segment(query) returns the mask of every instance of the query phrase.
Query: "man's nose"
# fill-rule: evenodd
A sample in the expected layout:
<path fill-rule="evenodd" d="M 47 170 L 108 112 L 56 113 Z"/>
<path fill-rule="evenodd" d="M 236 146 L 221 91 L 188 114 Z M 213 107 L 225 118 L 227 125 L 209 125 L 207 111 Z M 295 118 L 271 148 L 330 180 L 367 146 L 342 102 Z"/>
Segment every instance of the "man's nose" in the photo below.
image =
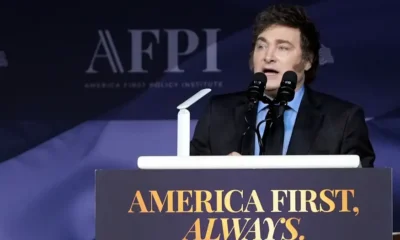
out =
<path fill-rule="evenodd" d="M 271 48 L 269 48 L 266 52 L 264 57 L 264 61 L 267 63 L 270 63 L 275 61 L 276 60 L 275 55 L 275 53 L 273 49 Z"/>

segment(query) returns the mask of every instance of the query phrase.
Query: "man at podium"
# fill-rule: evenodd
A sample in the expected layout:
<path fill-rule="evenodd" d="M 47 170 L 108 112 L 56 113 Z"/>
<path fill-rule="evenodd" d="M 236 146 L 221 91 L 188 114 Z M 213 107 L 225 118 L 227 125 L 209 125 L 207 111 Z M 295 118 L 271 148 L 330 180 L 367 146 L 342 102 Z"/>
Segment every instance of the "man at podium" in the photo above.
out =
<path fill-rule="evenodd" d="M 308 85 L 314 81 L 319 63 L 319 53 L 320 43 L 318 31 L 302 7 L 286 5 L 274 5 L 259 13 L 254 23 L 252 39 L 252 50 L 250 54 L 250 68 L 259 78 L 261 74 L 266 79 L 266 83 L 262 90 L 266 101 L 260 101 L 249 111 L 249 98 L 248 91 L 215 96 L 212 97 L 203 116 L 198 121 L 190 147 L 191 155 L 317 155 L 354 154 L 360 157 L 362 167 L 374 167 L 375 154 L 371 144 L 363 110 L 359 106 L 313 90 Z M 283 79 L 289 75 L 288 71 L 294 74 L 293 96 L 286 104 L 283 111 L 280 115 L 274 114 L 275 105 L 273 100 L 277 99 L 283 82 L 290 84 L 290 79 Z"/>

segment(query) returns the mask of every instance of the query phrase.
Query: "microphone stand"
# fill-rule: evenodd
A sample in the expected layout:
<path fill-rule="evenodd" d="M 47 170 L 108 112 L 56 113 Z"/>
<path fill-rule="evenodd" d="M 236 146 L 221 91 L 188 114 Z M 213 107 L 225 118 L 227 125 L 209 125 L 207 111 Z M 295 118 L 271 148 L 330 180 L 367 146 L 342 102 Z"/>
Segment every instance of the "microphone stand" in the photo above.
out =
<path fill-rule="evenodd" d="M 273 107 L 269 107 L 269 111 L 274 111 L 272 112 L 272 116 L 269 120 L 267 118 L 259 123 L 257 127 L 257 132 L 259 132 L 259 128 L 261 124 L 265 122 L 265 129 L 264 134 L 262 138 L 268 141 L 268 136 L 270 135 L 273 125 L 279 118 L 283 116 L 284 112 L 286 109 L 287 102 L 280 102 L 275 99 L 271 101 L 271 100 L 265 97 L 264 96 L 263 102 L 269 104 L 269 106 L 278 104 L 278 110 L 276 113 Z M 260 155 L 266 155 L 264 145 L 264 141 L 261 141 L 260 148 Z M 268 118 L 268 114 L 267 112 L 267 116 Z"/>
<path fill-rule="evenodd" d="M 286 109 L 287 103 L 286 101 L 278 101 L 277 99 L 271 100 L 265 96 L 264 96 L 259 100 L 270 105 L 268 106 L 274 105 L 278 105 L 278 111 L 272 113 L 272 119 L 265 119 L 259 122 L 256 127 L 252 127 L 252 124 L 248 122 L 248 116 L 251 112 L 255 106 L 255 102 L 250 102 L 248 109 L 245 114 L 245 119 L 247 126 L 246 130 L 241 136 L 238 149 L 240 149 L 240 154 L 243 154 L 243 140 L 250 130 L 253 130 L 256 134 L 260 151 L 259 150 L 260 155 L 265 155 L 265 150 L 263 141 L 264 137 L 267 141 L 269 136 L 273 125 L 278 118 L 282 117 Z M 262 123 L 265 123 L 265 129 L 263 137 L 261 137 L 260 128 Z M 274 111 L 273 108 L 269 108 L 269 111 Z"/>
<path fill-rule="evenodd" d="M 287 108 L 288 102 L 285 100 L 279 102 L 277 101 L 275 102 L 279 105 L 278 109 L 278 113 L 276 118 L 278 119 L 278 118 L 282 117 L 284 113 Z"/>
<path fill-rule="evenodd" d="M 247 125 L 247 129 L 242 133 L 239 143 L 239 145 L 238 149 L 240 149 L 240 154 L 243 154 L 243 141 L 244 137 L 248 134 L 250 130 L 252 130 L 254 131 L 256 135 L 258 140 L 259 146 L 262 146 L 262 141 L 260 133 L 258 129 L 259 128 L 252 127 L 252 125 L 248 120 L 248 115 L 251 113 L 255 106 L 255 103 L 250 101 L 249 106 L 245 114 L 245 121 Z"/>

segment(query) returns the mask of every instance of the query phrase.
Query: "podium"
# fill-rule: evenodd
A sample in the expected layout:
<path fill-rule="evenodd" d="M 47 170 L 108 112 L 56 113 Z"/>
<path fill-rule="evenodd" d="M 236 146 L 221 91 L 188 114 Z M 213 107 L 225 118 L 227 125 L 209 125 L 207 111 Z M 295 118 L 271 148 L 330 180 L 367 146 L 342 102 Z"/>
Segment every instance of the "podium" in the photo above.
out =
<path fill-rule="evenodd" d="M 279 240 L 288 239 L 295 240 L 352 240 L 356 239 L 385 240 L 392 239 L 393 222 L 392 213 L 392 169 L 362 169 L 359 157 L 351 155 L 297 156 L 190 156 L 190 113 L 188 108 L 211 91 L 211 89 L 203 89 L 178 106 L 179 112 L 177 118 L 177 156 L 143 156 L 138 159 L 138 170 L 96 170 L 96 240 L 157 240 L 226 240 L 230 239 Z"/>
<path fill-rule="evenodd" d="M 358 156 L 204 156 L 189 157 L 173 156 L 157 157 L 145 156 L 138 159 L 139 170 L 96 170 L 96 240 L 129 239 L 151 240 L 158 239 L 168 240 L 233 239 L 321 239 L 328 240 L 381 239 L 392 239 L 392 169 L 366 169 L 360 168 Z"/>

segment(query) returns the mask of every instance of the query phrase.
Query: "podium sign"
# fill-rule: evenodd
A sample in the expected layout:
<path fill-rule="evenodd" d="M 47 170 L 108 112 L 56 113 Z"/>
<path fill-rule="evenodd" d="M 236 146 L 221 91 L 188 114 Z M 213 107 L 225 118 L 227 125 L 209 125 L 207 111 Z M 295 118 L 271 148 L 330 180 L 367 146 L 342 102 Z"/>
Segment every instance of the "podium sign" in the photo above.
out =
<path fill-rule="evenodd" d="M 96 170 L 96 240 L 130 240 L 134 239 L 147 240 L 161 239 L 166 240 L 208 240 L 243 239 L 272 240 L 295 239 L 303 240 L 312 239 L 337 240 L 372 239 L 387 240 L 392 239 L 392 169 L 269 169 L 245 170 Z"/>

